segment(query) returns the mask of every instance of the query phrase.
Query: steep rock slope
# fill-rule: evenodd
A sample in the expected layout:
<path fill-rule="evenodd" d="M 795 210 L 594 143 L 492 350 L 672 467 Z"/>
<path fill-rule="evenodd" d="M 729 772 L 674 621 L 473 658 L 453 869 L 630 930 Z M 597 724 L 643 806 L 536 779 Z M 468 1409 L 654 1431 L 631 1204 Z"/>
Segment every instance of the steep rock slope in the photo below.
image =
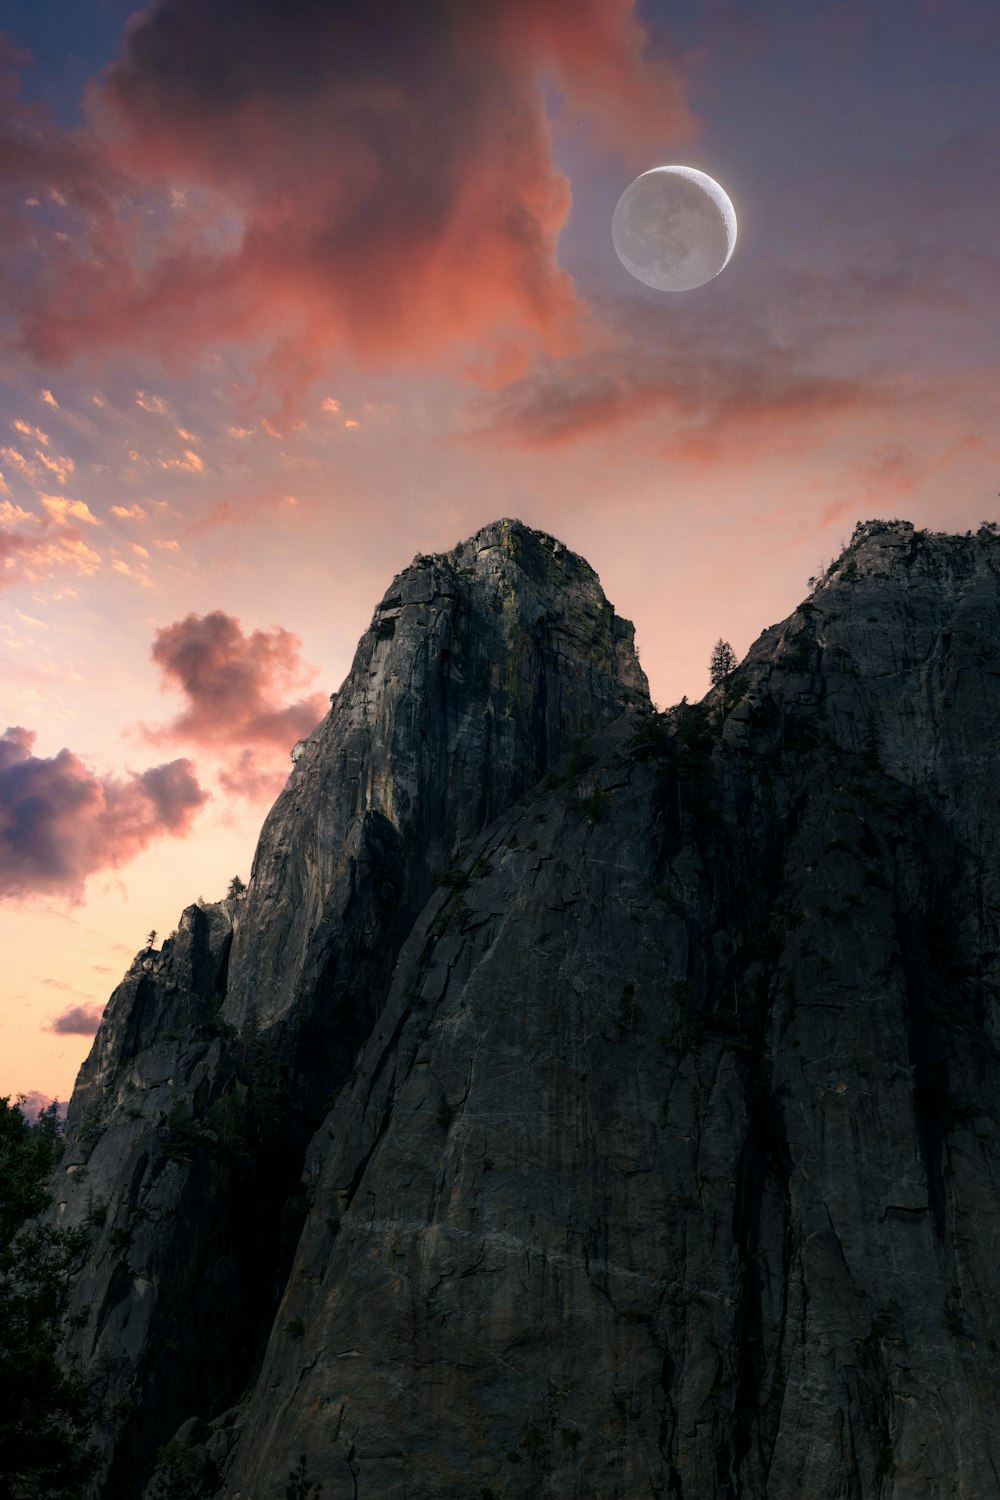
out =
<path fill-rule="evenodd" d="M 763 634 L 739 669 L 701 705 L 653 714 L 627 641 L 583 564 L 527 529 L 501 522 L 449 560 L 433 559 L 403 577 L 435 593 L 411 600 L 414 642 L 423 610 L 477 623 L 448 633 L 448 695 L 436 689 L 439 649 L 381 668 L 379 614 L 333 714 L 310 744 L 265 829 L 247 901 L 188 915 L 169 953 L 141 956 L 116 996 L 73 1107 L 107 1161 L 110 1213 L 82 1287 L 109 1287 L 82 1336 L 140 1407 L 110 1433 L 141 1473 L 153 1449 L 147 1405 L 169 1388 L 166 1418 L 191 1417 L 148 1493 L 161 1496 L 181 1474 L 191 1495 L 270 1500 L 321 1482 L 323 1500 L 646 1500 L 798 1500 L 806 1494 L 856 1500 L 979 1500 L 1000 1490 L 995 1226 L 1000 1219 L 996 733 L 1000 707 L 1000 538 L 923 536 L 902 523 L 869 523 L 791 619 Z M 255 1333 L 213 1383 L 189 1366 L 207 1344 L 186 1326 L 166 1367 L 158 1339 L 201 1269 L 220 1307 L 255 1308 Z M 175 1205 L 170 1255 L 142 1240 L 106 1239 L 130 1201 Z M 231 1227 L 265 1203 L 284 1226 L 254 1258 Z M 192 1119 L 162 1146 L 170 1081 Z M 122 1121 L 130 1076 L 157 1102 Z M 507 579 L 533 644 L 506 620 Z M 243 1141 L 227 1145 L 226 1100 L 240 1112 Z M 565 602 L 546 626 L 533 592 Z M 422 748 L 441 723 L 451 756 Z M 482 619 L 496 631 L 472 672 Z M 311 1127 L 300 1201 L 291 1191 Z M 83 1212 L 77 1171 L 66 1211 Z"/>
<path fill-rule="evenodd" d="M 258 1355 L 301 1223 L 300 1169 L 306 1144 L 347 1075 L 383 1004 L 398 949 L 459 846 L 535 783 L 554 759 L 648 695 L 628 623 L 615 617 L 590 566 L 550 538 L 502 520 L 445 556 L 420 558 L 391 585 L 358 649 L 352 669 L 328 716 L 304 748 L 263 831 L 246 899 L 188 911 L 161 951 L 140 954 L 111 1002 L 74 1094 L 58 1209 L 66 1223 L 89 1223 L 93 1248 L 76 1287 L 71 1354 L 89 1370 L 106 1404 L 107 1493 L 132 1499 L 158 1448 L 188 1414 L 214 1413 L 238 1395 Z"/>
<path fill-rule="evenodd" d="M 902 526 L 870 526 L 792 620 L 764 634 L 738 675 L 707 706 L 612 730 L 593 744 L 596 761 L 502 818 L 469 850 L 465 883 L 432 899 L 404 950 L 380 1027 L 310 1154 L 311 1208 L 225 1494 L 278 1497 L 299 1453 L 326 1496 L 791 1497 L 979 1497 L 997 1490 L 997 1292 L 991 1254 L 998 1211 L 997 814 L 990 778 L 997 724 L 1000 543 L 994 538 L 925 538 Z"/>

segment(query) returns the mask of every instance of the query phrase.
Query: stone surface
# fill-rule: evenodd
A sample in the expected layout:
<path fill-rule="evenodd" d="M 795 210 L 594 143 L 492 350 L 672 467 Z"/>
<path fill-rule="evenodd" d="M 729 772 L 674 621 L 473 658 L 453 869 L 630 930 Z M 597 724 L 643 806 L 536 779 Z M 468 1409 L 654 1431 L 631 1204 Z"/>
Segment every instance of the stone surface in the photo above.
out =
<path fill-rule="evenodd" d="M 383 1003 L 399 947 L 462 844 L 537 782 L 552 761 L 649 696 L 627 622 L 615 617 L 590 566 L 553 539 L 502 520 L 445 555 L 419 558 L 388 589 L 329 714 L 304 747 L 264 828 L 246 897 L 189 912 L 162 951 L 141 953 L 113 999 L 73 1096 L 66 1166 L 57 1192 L 64 1223 L 90 1222 L 95 1240 L 70 1312 L 83 1323 L 70 1342 L 71 1356 L 89 1370 L 113 1418 L 101 1435 L 110 1466 L 107 1494 L 132 1499 L 157 1450 L 189 1414 L 215 1413 L 248 1382 L 280 1294 L 302 1218 L 300 1175 L 305 1147 L 349 1073 Z"/>
<path fill-rule="evenodd" d="M 1000 537 L 928 537 L 901 523 L 868 523 L 791 619 L 763 633 L 740 668 L 702 704 L 654 714 L 630 642 L 586 565 L 541 535 L 505 521 L 445 557 L 420 560 L 389 589 L 331 714 L 307 745 L 265 827 L 246 899 L 187 913 L 172 946 L 138 959 L 114 998 L 73 1102 L 63 1215 L 100 1219 L 77 1299 L 92 1308 L 74 1346 L 122 1408 L 106 1429 L 111 1496 L 145 1480 L 166 1438 L 194 1496 L 284 1500 L 294 1474 L 329 1500 L 802 1500 L 981 1500 L 1000 1491 L 1000 1311 L 994 1248 L 1000 1216 L 997 725 L 1000 721 Z M 168 1492 L 163 1464 L 149 1497 Z"/>

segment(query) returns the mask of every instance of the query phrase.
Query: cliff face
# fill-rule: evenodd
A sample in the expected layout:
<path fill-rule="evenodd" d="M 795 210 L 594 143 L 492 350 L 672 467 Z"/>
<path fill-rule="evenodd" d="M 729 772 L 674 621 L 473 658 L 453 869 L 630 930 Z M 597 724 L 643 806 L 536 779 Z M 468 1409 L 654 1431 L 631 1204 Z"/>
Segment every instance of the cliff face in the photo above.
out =
<path fill-rule="evenodd" d="M 65 1169 L 57 1194 L 64 1223 L 89 1222 L 95 1239 L 70 1312 L 84 1323 L 71 1340 L 71 1353 L 88 1367 L 113 1419 L 102 1434 L 110 1467 L 109 1493 L 132 1499 L 157 1450 L 189 1414 L 216 1411 L 240 1393 L 259 1357 L 302 1220 L 302 1155 L 382 1008 L 398 951 L 433 888 L 448 874 L 458 848 L 538 781 L 550 763 L 648 695 L 628 623 L 615 617 L 590 566 L 550 538 L 503 520 L 445 556 L 419 558 L 389 587 L 330 713 L 308 742 L 266 823 L 246 898 L 184 913 L 178 933 L 158 951 L 141 954 L 114 995 L 72 1098 Z"/>
<path fill-rule="evenodd" d="M 188 1419 L 150 1491 L 280 1500 L 294 1472 L 329 1500 L 601 1499 L 796 1500 L 811 1494 L 858 1500 L 980 1499 L 998 1489 L 998 1294 L 993 1240 L 999 1211 L 998 814 L 994 768 L 1000 689 L 1000 538 L 923 537 L 904 525 L 868 525 L 792 619 L 764 633 L 738 671 L 702 705 L 653 714 L 625 623 L 615 620 L 586 564 L 517 523 L 499 523 L 447 558 L 420 559 L 389 590 L 330 716 L 312 738 L 265 827 L 246 899 L 189 913 L 163 952 L 141 955 L 116 994 L 74 1097 L 63 1214 L 94 1221 L 94 1248 L 77 1293 L 92 1308 L 74 1347 L 109 1393 L 109 1495 L 135 1493 L 160 1445 Z"/>

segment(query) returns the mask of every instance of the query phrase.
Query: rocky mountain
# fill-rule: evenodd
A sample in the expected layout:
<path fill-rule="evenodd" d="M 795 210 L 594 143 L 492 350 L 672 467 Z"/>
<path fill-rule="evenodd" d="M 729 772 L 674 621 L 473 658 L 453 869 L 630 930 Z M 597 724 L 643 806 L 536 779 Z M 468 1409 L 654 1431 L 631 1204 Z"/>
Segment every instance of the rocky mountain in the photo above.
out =
<path fill-rule="evenodd" d="M 654 711 L 626 622 L 614 616 L 590 567 L 551 538 L 503 520 L 446 555 L 418 558 L 389 588 L 327 718 L 309 740 L 263 829 L 247 895 L 185 912 L 174 937 L 139 955 L 113 996 L 74 1095 L 57 1193 L 60 1222 L 90 1226 L 67 1348 L 101 1394 L 105 1500 L 199 1496 L 230 1500 L 721 1500 L 978 1500 L 1000 1493 L 1000 1293 L 994 1263 L 1000 1212 L 1000 819 L 996 771 L 1000 694 L 1000 536 L 928 536 L 903 523 L 867 522 L 796 613 L 761 636 L 743 663 L 700 704 Z"/>

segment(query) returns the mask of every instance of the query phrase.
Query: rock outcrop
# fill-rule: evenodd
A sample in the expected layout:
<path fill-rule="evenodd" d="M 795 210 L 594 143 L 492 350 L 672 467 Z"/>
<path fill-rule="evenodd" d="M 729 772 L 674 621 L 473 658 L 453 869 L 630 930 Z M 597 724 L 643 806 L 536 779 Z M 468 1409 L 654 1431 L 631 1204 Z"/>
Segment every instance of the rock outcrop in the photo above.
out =
<path fill-rule="evenodd" d="M 381 1011 L 399 949 L 432 890 L 450 874 L 458 849 L 542 777 L 551 763 L 635 704 L 649 703 L 629 624 L 615 617 L 590 566 L 553 540 L 506 520 L 484 530 L 447 556 L 418 558 L 387 591 L 328 716 L 307 742 L 264 828 L 246 897 L 188 913 L 160 951 L 140 954 L 111 1001 L 71 1102 L 66 1166 L 57 1195 L 63 1223 L 89 1223 L 95 1240 L 70 1313 L 83 1324 L 71 1341 L 71 1354 L 89 1369 L 112 1420 L 102 1435 L 109 1465 L 107 1493 L 132 1499 L 155 1454 L 183 1419 L 226 1405 L 251 1378 L 302 1223 L 302 1155 Z"/>
<path fill-rule="evenodd" d="M 630 640 L 586 565 L 549 538 L 503 521 L 445 557 L 419 559 L 390 588 L 329 716 L 310 739 L 265 827 L 246 898 L 188 912 L 163 950 L 140 955 L 113 999 L 74 1097 L 59 1203 L 65 1222 L 90 1222 L 94 1246 L 78 1282 L 73 1349 L 107 1399 L 105 1495 L 133 1498 L 160 1464 L 147 1493 L 273 1500 L 322 1484 L 322 1500 L 798 1500 L 805 1495 L 860 1500 L 979 1500 L 1000 1490 L 1000 1305 L 992 1232 L 1000 1209 L 1000 823 L 995 772 L 1000 700 L 1000 538 L 926 536 L 901 523 L 868 523 L 791 619 L 763 633 L 740 668 L 701 704 L 654 712 Z"/>

